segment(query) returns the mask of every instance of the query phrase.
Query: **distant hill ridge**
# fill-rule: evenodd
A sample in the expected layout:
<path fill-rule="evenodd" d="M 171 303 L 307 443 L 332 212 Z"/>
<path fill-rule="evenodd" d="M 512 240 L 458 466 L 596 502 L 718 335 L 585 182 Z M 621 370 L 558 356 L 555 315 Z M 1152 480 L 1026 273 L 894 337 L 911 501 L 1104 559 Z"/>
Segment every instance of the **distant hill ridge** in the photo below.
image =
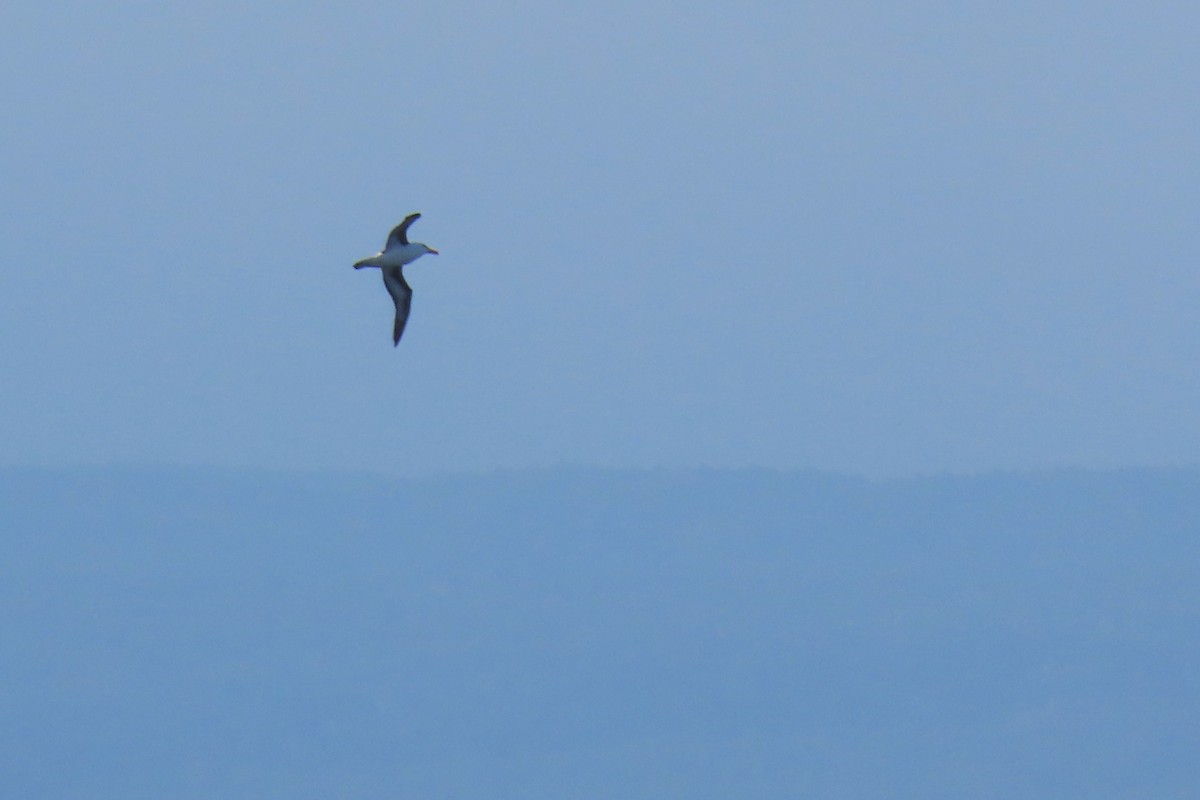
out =
<path fill-rule="evenodd" d="M 131 467 L 0 470 L 0 665 L 0 790 L 13 797 L 613 797 L 1062 797 L 1185 796 L 1200 780 L 1196 676 L 1200 671 L 1200 471 L 1193 469 L 1072 470 L 875 481 L 821 473 L 756 470 L 609 470 L 568 468 L 401 480 L 359 475 Z"/>

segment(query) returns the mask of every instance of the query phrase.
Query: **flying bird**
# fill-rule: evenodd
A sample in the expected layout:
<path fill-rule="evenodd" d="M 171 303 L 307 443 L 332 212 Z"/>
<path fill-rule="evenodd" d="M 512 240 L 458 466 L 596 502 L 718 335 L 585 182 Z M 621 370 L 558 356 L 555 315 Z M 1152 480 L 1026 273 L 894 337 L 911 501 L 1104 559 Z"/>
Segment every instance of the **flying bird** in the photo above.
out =
<path fill-rule="evenodd" d="M 409 242 L 407 235 L 408 228 L 420 217 L 421 213 L 411 213 L 391 231 L 383 249 L 379 252 L 354 264 L 354 268 L 377 267 L 381 269 L 385 287 L 395 303 L 395 319 L 393 331 L 393 344 L 398 345 L 411 310 L 412 289 L 404 278 L 402 268 L 427 253 L 437 255 L 439 251 L 419 242 Z"/>

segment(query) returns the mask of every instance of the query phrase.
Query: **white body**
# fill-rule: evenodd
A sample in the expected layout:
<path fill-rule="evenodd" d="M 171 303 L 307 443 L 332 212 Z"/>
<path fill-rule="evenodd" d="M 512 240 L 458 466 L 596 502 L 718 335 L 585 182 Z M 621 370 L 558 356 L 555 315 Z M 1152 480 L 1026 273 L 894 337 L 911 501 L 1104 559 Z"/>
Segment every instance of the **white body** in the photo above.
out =
<path fill-rule="evenodd" d="M 415 260 L 421 256 L 432 251 L 426 246 L 419 243 L 409 243 L 404 245 L 396 244 L 388 249 L 356 263 L 355 267 L 401 267 Z"/>

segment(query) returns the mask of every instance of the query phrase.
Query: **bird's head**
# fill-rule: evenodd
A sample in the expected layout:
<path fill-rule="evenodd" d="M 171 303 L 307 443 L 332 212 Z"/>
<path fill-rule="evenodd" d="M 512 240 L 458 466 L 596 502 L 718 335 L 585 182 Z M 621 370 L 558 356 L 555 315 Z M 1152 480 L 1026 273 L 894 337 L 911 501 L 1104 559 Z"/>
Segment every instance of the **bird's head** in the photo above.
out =
<path fill-rule="evenodd" d="M 438 255 L 439 251 L 425 244 L 421 243 L 419 246 L 421 247 L 424 253 Z"/>

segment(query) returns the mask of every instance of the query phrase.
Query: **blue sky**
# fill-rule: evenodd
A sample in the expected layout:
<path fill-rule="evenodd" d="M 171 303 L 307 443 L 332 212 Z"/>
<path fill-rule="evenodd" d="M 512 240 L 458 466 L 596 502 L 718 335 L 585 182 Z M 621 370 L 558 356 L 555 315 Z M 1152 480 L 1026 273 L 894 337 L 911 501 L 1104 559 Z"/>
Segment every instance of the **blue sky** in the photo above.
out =
<path fill-rule="evenodd" d="M 0 33 L 0 167 L 7 187 L 0 195 L 0 460 L 8 464 L 136 462 L 331 469 L 416 474 L 553 464 L 812 467 L 875 475 L 1016 468 L 1192 463 L 1200 460 L 1200 276 L 1196 268 L 1200 198 L 1200 88 L 1194 38 L 1200 11 L 1185 3 L 830 4 L 635 3 L 59 4 L 13 3 Z M 414 209 L 426 214 L 411 233 L 443 252 L 408 269 L 415 307 L 401 348 L 390 346 L 391 306 L 377 273 L 352 271 L 352 262 L 378 249 L 392 224 Z"/>

